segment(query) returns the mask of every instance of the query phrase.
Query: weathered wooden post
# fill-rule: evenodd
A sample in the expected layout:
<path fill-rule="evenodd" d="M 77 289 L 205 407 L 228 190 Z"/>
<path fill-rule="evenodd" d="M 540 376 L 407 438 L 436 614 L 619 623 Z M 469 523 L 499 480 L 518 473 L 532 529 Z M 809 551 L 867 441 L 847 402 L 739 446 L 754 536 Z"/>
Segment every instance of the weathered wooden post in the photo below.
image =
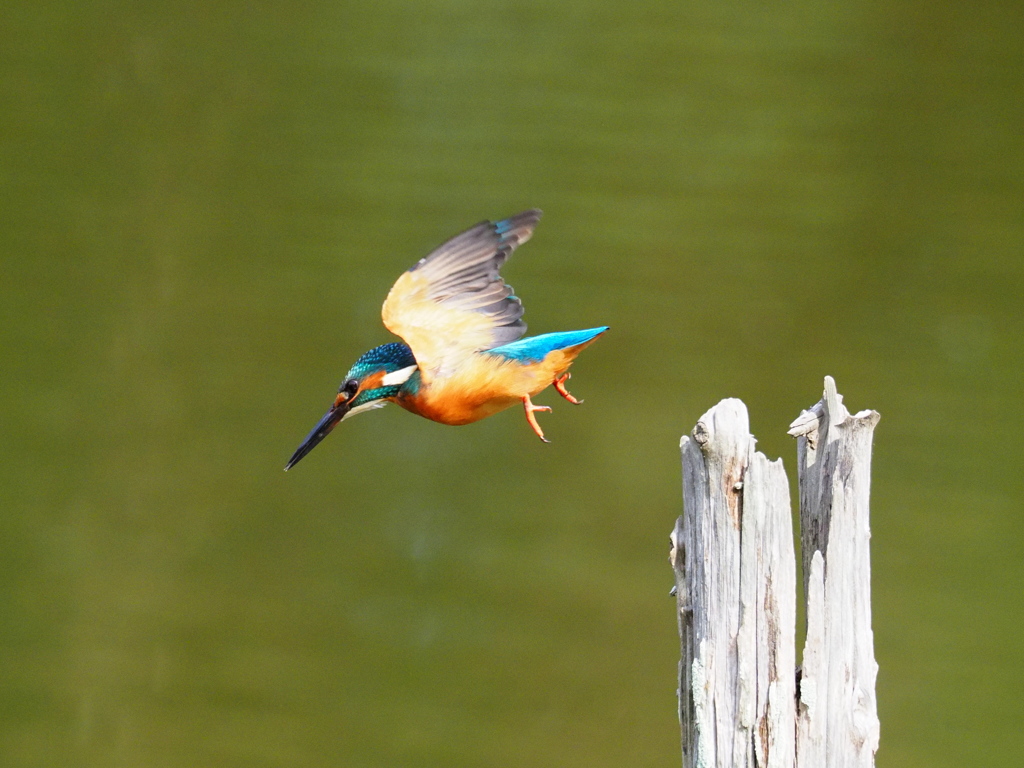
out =
<path fill-rule="evenodd" d="M 852 417 L 843 409 L 832 378 L 826 378 L 825 398 L 793 423 L 790 433 L 798 437 L 801 519 L 808 629 L 799 697 L 796 690 L 795 628 L 796 572 L 788 484 L 781 460 L 772 462 L 755 450 L 745 406 L 739 400 L 724 400 L 706 413 L 682 440 L 684 511 L 671 535 L 681 647 L 679 702 L 684 768 L 871 766 L 879 739 L 874 693 L 875 665 L 870 624 L 870 572 L 867 525 L 871 435 L 879 414 L 867 410 Z"/>
<path fill-rule="evenodd" d="M 739 766 L 794 766 L 795 749 L 795 562 L 788 484 L 781 460 L 771 463 L 754 448 L 746 408 L 740 400 L 724 400 L 701 417 L 690 436 L 682 438 L 684 511 L 673 532 L 671 558 L 675 572 L 682 654 L 679 673 L 679 698 L 684 768 Z"/>
<path fill-rule="evenodd" d="M 793 423 L 789 433 L 798 437 L 798 465 L 802 556 L 807 623 L 807 636 L 803 655 L 797 735 L 799 767 L 835 766 L 871 768 L 879 740 L 875 685 L 878 667 L 874 657 L 871 621 L 869 497 L 873 429 L 881 416 L 870 409 L 851 416 L 843 405 L 832 377 L 826 377 L 823 399 Z"/>

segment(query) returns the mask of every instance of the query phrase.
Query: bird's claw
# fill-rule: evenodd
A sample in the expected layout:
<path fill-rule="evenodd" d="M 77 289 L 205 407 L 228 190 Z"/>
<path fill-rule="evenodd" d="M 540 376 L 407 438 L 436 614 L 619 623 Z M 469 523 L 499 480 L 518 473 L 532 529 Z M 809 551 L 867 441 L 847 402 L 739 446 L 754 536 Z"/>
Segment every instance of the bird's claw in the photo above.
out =
<path fill-rule="evenodd" d="M 555 379 L 553 383 L 558 393 L 571 403 L 577 405 L 583 403 L 583 400 L 578 399 L 566 390 L 565 382 L 571 378 L 571 373 L 567 372 Z"/>
<path fill-rule="evenodd" d="M 534 414 L 537 412 L 551 412 L 552 409 L 548 406 L 542 406 L 534 405 L 528 394 L 522 397 L 525 414 L 529 424 L 537 436 L 544 442 L 550 442 L 544 435 Z"/>

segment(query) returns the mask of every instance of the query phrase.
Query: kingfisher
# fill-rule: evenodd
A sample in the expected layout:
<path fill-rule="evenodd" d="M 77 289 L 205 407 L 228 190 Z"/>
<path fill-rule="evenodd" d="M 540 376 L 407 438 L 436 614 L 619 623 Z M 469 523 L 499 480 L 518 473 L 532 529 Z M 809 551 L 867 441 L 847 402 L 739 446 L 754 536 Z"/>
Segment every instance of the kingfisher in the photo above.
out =
<path fill-rule="evenodd" d="M 552 408 L 535 404 L 530 399 L 551 385 L 571 404 L 582 403 L 567 390 L 568 369 L 580 352 L 608 330 L 608 326 L 522 338 L 526 331 L 522 303 L 498 271 L 517 247 L 529 240 L 543 212 L 533 208 L 497 222 L 483 221 L 445 242 L 400 276 L 383 303 L 382 316 L 385 327 L 404 341 L 384 344 L 364 353 L 349 370 L 330 408 L 299 446 L 285 467 L 285 472 L 301 460 L 344 419 L 393 402 L 413 413 L 442 424 L 465 426 L 518 404 L 523 406 L 527 422 L 537 436 L 547 442 L 535 414 Z"/>

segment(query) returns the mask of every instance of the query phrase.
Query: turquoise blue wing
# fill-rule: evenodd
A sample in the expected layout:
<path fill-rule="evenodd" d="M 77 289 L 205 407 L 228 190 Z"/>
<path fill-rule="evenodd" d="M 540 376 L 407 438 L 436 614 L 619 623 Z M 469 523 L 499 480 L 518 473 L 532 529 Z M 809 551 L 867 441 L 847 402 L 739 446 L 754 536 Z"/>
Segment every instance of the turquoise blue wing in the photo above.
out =
<path fill-rule="evenodd" d="M 608 330 L 608 326 L 604 326 L 590 329 L 565 332 L 557 332 L 526 338 L 498 347 L 490 349 L 485 353 L 493 355 L 499 355 L 507 359 L 525 363 L 534 363 L 542 361 L 549 354 L 554 351 L 564 349 L 586 343 Z"/>

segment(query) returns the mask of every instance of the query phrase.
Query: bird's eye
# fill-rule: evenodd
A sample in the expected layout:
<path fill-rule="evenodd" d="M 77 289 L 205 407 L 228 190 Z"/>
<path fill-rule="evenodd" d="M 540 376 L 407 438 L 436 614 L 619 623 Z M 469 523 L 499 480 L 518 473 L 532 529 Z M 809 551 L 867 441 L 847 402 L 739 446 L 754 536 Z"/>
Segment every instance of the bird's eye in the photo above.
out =
<path fill-rule="evenodd" d="M 353 379 L 350 379 L 343 384 L 342 390 L 346 394 L 351 398 L 355 395 L 359 387 L 359 382 Z"/>

